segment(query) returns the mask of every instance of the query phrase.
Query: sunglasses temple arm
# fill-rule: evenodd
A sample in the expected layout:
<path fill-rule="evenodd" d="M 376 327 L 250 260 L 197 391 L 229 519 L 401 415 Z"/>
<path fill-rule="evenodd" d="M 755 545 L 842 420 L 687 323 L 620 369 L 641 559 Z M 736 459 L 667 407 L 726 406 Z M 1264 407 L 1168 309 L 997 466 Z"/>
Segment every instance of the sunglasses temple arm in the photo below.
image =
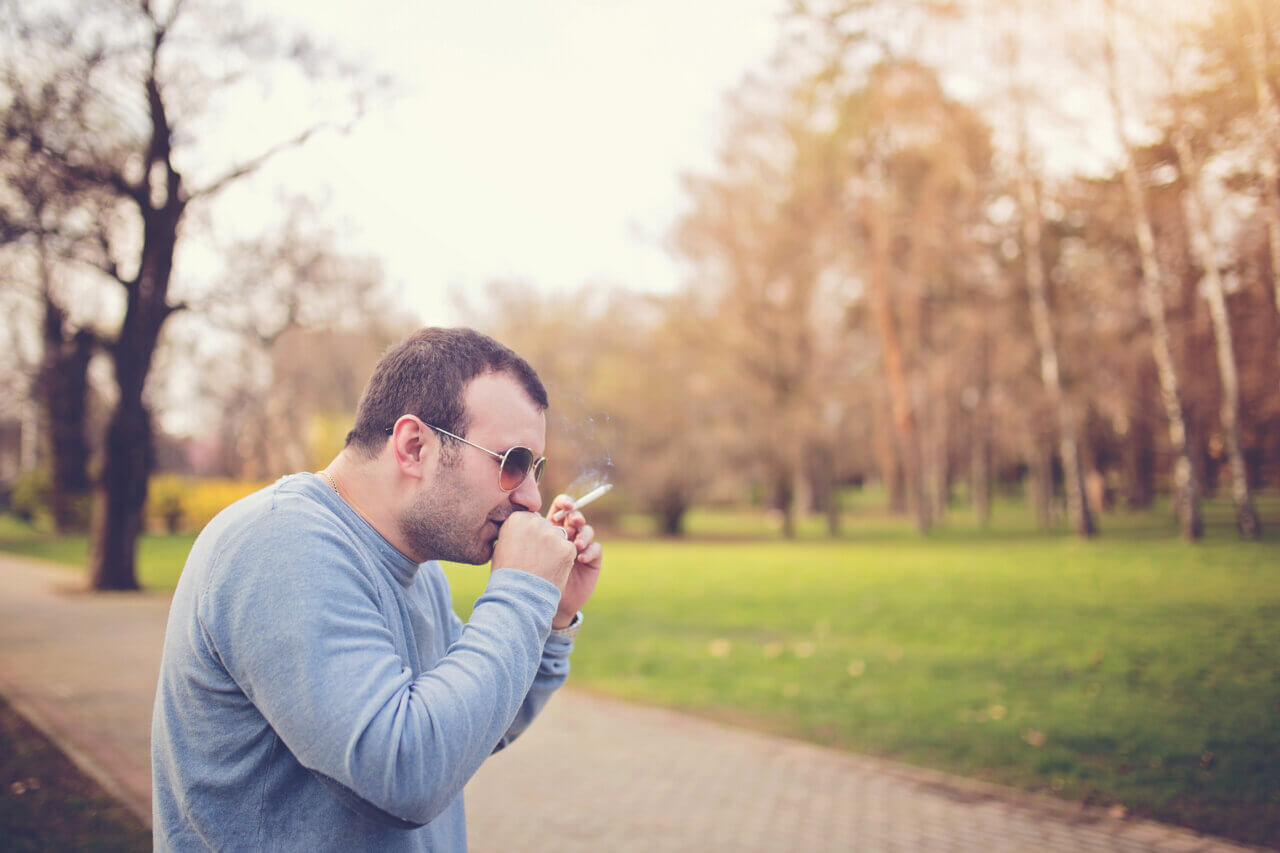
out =
<path fill-rule="evenodd" d="M 481 450 L 501 462 L 505 461 L 506 454 L 500 454 L 472 442 L 464 438 L 446 432 L 444 433 L 468 445 Z"/>

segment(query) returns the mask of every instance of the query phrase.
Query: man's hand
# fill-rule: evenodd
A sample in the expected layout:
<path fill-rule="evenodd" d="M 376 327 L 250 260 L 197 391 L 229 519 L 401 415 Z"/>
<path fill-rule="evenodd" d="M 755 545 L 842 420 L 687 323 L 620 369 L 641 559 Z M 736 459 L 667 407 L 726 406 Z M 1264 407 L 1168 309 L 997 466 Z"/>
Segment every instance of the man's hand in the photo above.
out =
<path fill-rule="evenodd" d="M 560 605 L 553 621 L 553 628 L 562 628 L 568 626 L 577 612 L 585 605 L 594 591 L 602 565 L 602 546 L 594 540 L 594 530 L 586 521 L 582 513 L 573 510 L 574 502 L 569 496 L 561 494 L 554 499 L 548 513 L 548 519 L 554 518 L 561 512 L 565 516 L 554 523 L 568 532 L 568 539 L 575 549 L 577 555 L 562 594 Z"/>
<path fill-rule="evenodd" d="M 523 511 L 512 513 L 502 525 L 494 547 L 492 568 L 511 568 L 525 571 L 550 581 L 562 592 L 562 600 L 578 550 L 566 537 L 565 531 L 535 513 Z"/>

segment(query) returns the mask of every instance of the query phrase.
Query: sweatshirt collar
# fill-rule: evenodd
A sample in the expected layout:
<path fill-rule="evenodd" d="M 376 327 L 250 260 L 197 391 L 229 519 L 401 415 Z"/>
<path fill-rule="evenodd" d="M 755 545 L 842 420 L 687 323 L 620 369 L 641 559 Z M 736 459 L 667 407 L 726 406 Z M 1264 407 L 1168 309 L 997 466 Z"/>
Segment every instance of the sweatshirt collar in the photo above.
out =
<path fill-rule="evenodd" d="M 339 515 L 357 537 L 370 546 L 381 559 L 381 563 L 401 585 L 407 588 L 414 582 L 420 565 L 397 549 L 375 528 L 321 478 L 313 473 L 299 474 L 309 494 L 318 499 L 320 503 Z"/>

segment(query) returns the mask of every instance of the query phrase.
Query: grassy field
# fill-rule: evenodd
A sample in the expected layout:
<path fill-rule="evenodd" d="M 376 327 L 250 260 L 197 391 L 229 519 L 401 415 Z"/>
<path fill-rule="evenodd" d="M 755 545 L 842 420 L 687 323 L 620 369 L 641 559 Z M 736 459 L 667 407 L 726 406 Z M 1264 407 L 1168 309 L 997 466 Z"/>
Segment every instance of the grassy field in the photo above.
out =
<path fill-rule="evenodd" d="M 764 516 L 706 511 L 690 518 L 690 542 L 621 538 L 608 544 L 606 574 L 591 605 L 574 660 L 574 684 L 602 692 L 675 707 L 838 747 L 1099 803 L 1123 803 L 1130 811 L 1257 843 L 1280 843 L 1280 504 L 1274 497 L 1261 504 L 1267 539 L 1243 544 L 1233 537 L 1229 506 L 1209 506 L 1210 536 L 1195 547 L 1179 542 L 1166 510 L 1107 516 L 1102 538 L 1084 543 L 1062 532 L 1038 533 L 1023 510 L 1005 507 L 993 530 L 981 530 L 959 518 L 921 538 L 902 522 L 865 511 L 851 517 L 840 540 L 822 539 L 820 521 L 805 522 L 798 542 L 783 542 Z M 151 538 L 143 545 L 141 577 L 148 586 L 171 586 L 190 539 Z M 83 559 L 85 544 L 74 539 L 53 543 L 15 526 L 0 527 L 3 548 L 74 563 Z M 465 616 L 486 579 L 482 568 L 450 566 L 458 611 Z M 623 528 L 641 533 L 643 521 L 631 518 Z"/>

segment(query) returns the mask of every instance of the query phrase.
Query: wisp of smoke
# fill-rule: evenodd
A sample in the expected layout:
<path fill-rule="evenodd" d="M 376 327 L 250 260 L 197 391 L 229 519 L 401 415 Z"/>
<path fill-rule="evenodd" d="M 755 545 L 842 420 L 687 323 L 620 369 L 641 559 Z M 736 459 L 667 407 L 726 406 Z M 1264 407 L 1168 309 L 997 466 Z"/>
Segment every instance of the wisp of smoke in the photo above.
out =
<path fill-rule="evenodd" d="M 561 416 L 560 429 L 570 445 L 574 448 L 577 462 L 578 473 L 563 491 L 575 499 L 610 481 L 614 467 L 611 455 L 605 443 L 607 431 L 612 421 L 608 413 L 596 412 L 570 422 L 568 416 Z"/>

